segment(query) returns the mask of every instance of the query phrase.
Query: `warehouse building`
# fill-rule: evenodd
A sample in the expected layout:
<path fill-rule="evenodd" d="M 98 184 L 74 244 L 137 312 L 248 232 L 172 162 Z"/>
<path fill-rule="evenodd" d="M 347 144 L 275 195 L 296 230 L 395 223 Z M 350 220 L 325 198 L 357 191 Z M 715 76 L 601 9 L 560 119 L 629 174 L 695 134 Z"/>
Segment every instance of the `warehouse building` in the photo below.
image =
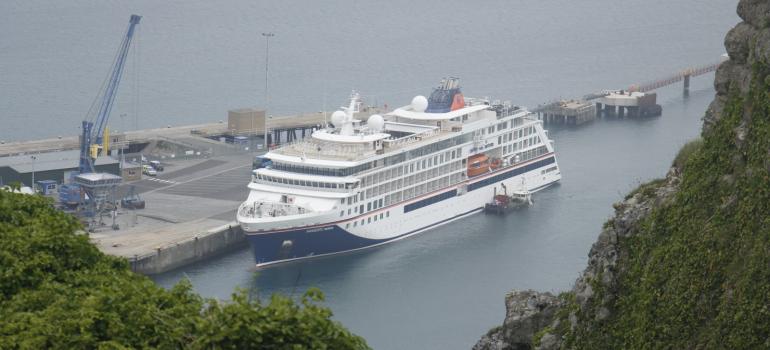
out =
<path fill-rule="evenodd" d="M 72 150 L 70 151 L 64 151 L 22 155 L 6 157 L 0 157 L 0 186 L 7 185 L 16 182 L 20 182 L 28 187 L 32 182 L 33 176 L 36 183 L 42 180 L 52 180 L 59 184 L 69 182 L 72 175 L 78 172 L 79 158 L 79 150 Z M 117 175 L 121 175 L 121 171 L 119 161 L 109 157 L 105 156 L 97 158 L 94 165 L 96 172 L 104 172 Z"/>

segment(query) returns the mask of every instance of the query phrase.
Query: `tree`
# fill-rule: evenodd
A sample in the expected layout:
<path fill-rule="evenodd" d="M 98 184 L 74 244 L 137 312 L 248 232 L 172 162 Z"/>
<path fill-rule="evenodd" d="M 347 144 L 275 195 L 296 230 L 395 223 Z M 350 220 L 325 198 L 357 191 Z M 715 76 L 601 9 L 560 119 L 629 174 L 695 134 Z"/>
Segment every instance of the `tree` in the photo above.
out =
<path fill-rule="evenodd" d="M 0 348 L 198 348 L 333 349 L 359 349 L 368 348 L 364 340 L 352 334 L 336 321 L 331 320 L 332 311 L 318 304 L 324 298 L 319 290 L 310 289 L 298 304 L 286 297 L 274 296 L 266 303 L 248 298 L 245 291 L 237 291 L 228 303 L 203 298 L 193 292 L 189 282 L 185 280 L 168 290 L 159 287 L 146 277 L 130 272 L 127 260 L 102 254 L 82 232 L 79 224 L 73 217 L 54 209 L 50 200 L 40 196 L 31 196 L 0 191 Z"/>

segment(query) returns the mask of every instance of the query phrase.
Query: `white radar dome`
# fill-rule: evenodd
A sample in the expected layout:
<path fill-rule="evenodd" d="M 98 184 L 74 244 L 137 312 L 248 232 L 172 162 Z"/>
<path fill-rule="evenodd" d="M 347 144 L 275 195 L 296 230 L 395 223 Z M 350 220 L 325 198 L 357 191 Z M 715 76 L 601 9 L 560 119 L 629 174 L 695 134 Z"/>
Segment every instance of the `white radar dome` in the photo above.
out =
<path fill-rule="evenodd" d="M 413 97 L 411 104 L 413 110 L 417 112 L 423 112 L 427 109 L 428 105 L 428 101 L 425 96 L 420 95 Z"/>
<path fill-rule="evenodd" d="M 385 122 L 382 116 L 377 114 L 373 114 L 375 115 L 371 115 L 368 119 L 367 124 L 369 128 L 370 129 L 374 131 L 382 131 L 384 126 Z"/>
<path fill-rule="evenodd" d="M 331 117 L 331 122 L 336 128 L 340 128 L 344 122 L 346 118 L 346 113 L 342 111 L 334 111 Z"/>

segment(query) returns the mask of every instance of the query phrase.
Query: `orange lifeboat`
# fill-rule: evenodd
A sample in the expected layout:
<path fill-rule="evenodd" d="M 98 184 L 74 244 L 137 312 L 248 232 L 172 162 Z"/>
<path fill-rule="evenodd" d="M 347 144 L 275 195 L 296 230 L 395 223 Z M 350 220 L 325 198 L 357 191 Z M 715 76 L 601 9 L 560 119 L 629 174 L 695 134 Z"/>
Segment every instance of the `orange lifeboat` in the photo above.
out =
<path fill-rule="evenodd" d="M 476 154 L 468 158 L 468 166 L 467 171 L 468 177 L 472 177 L 480 175 L 488 172 L 490 167 L 489 158 L 486 154 Z"/>

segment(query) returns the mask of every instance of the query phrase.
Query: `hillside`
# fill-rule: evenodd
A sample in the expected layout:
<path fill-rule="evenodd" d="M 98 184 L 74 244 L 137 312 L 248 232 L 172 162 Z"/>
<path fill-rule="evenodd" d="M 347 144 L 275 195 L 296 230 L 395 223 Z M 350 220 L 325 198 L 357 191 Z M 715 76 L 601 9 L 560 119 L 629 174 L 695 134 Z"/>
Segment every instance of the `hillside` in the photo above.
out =
<path fill-rule="evenodd" d="M 770 2 L 763 0 L 740 0 L 737 13 L 744 20 L 727 34 L 725 44 L 730 59 L 719 68 L 715 80 L 716 95 L 704 118 L 702 138 L 683 147 L 665 178 L 643 185 L 615 206 L 615 216 L 607 222 L 589 254 L 589 264 L 570 291 L 557 296 L 531 291 L 514 291 L 506 297 L 507 314 L 503 326 L 492 329 L 473 349 L 656 349 L 713 348 L 746 349 L 770 348 L 770 201 Z"/>

